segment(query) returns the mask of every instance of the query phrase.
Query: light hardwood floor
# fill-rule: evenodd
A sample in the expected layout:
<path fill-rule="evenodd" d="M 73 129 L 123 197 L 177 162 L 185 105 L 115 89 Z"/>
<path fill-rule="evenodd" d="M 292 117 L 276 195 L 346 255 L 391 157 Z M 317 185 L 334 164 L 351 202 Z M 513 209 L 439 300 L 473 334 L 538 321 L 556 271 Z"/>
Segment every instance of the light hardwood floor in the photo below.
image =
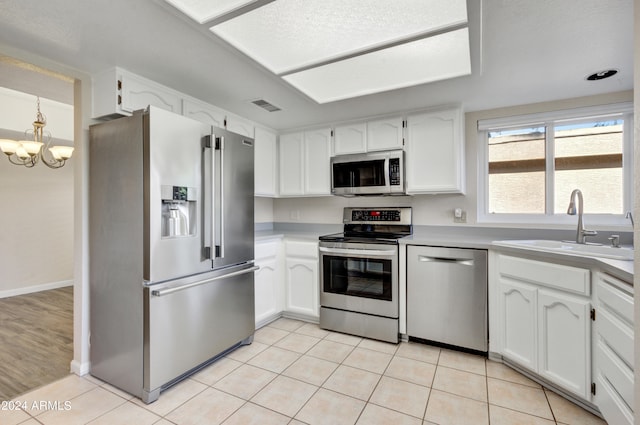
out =
<path fill-rule="evenodd" d="M 57 289 L 0 299 L 0 400 L 9 400 L 30 390 L 52 382 L 68 375 L 73 354 L 73 286 Z"/>

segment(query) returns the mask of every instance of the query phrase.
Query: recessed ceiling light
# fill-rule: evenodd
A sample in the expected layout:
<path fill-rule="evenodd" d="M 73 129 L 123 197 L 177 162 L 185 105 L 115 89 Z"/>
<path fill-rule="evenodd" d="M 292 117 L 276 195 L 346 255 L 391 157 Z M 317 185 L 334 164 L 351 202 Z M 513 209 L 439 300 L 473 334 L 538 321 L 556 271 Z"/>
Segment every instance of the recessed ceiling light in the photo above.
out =
<path fill-rule="evenodd" d="M 586 77 L 586 80 L 591 81 L 595 81 L 603 79 L 608 78 L 616 74 L 617 74 L 618 70 L 614 69 L 608 69 L 610 70 L 606 70 L 594 73 Z"/>

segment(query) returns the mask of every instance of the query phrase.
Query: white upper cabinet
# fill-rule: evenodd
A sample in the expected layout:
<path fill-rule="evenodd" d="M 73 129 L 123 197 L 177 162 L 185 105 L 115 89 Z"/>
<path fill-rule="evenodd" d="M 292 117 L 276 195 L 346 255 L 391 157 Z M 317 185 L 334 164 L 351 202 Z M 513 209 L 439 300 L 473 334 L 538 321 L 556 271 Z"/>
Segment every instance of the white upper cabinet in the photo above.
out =
<path fill-rule="evenodd" d="M 319 129 L 317 130 L 305 131 L 304 136 L 304 145 L 305 143 L 304 157 L 305 195 L 330 195 L 330 168 L 331 146 L 331 133 L 330 129 Z"/>
<path fill-rule="evenodd" d="M 334 154 L 336 155 L 358 153 L 366 152 L 367 146 L 367 124 L 363 122 L 362 123 L 348 124 L 337 126 L 334 129 Z"/>
<path fill-rule="evenodd" d="M 225 127 L 225 120 L 226 112 L 209 104 L 195 99 L 183 99 L 183 115 L 187 117 L 192 118 L 210 125 L 223 128 Z"/>
<path fill-rule="evenodd" d="M 396 149 L 402 149 L 403 145 L 403 118 L 400 116 L 362 122 L 338 125 L 334 129 L 334 155 L 358 153 Z"/>
<path fill-rule="evenodd" d="M 250 121 L 232 114 L 227 114 L 226 121 L 226 129 L 230 131 L 247 137 L 254 138 L 254 124 Z"/>
<path fill-rule="evenodd" d="M 254 192 L 256 196 L 273 197 L 277 196 L 277 137 L 275 133 L 261 127 L 255 127 L 254 170 Z"/>
<path fill-rule="evenodd" d="M 395 149 L 403 149 L 403 118 L 399 116 L 397 117 L 386 118 L 373 121 L 369 121 L 366 123 L 367 139 L 367 151 L 375 151 Z"/>
<path fill-rule="evenodd" d="M 331 146 L 331 130 L 327 128 L 280 135 L 279 150 L 280 187 L 279 196 L 319 196 L 330 195 L 330 168 Z"/>
<path fill-rule="evenodd" d="M 281 196 L 302 196 L 304 193 L 304 174 L 303 165 L 304 143 L 304 132 L 294 133 L 281 135 L 279 142 L 279 192 Z"/>
<path fill-rule="evenodd" d="M 93 118 L 113 117 L 119 115 L 129 115 L 136 110 L 145 109 L 149 104 L 178 114 L 182 114 L 182 98 L 180 93 L 176 91 L 117 67 L 95 75 L 92 79 L 92 114 Z"/>
<path fill-rule="evenodd" d="M 408 194 L 459 193 L 464 193 L 465 173 L 463 124 L 464 126 L 464 114 L 460 108 L 409 115 L 407 120 L 406 163 L 406 181 Z"/>

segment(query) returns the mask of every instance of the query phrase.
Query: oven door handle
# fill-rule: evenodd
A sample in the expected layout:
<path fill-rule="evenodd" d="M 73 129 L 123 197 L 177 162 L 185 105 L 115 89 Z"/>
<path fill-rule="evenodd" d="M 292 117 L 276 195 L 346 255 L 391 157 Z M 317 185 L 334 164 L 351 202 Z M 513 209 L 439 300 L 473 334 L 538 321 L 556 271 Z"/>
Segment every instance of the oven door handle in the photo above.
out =
<path fill-rule="evenodd" d="M 343 254 L 351 256 L 364 255 L 368 256 L 387 257 L 391 257 L 396 255 L 396 250 L 378 250 L 356 249 L 332 248 L 320 247 L 319 250 L 320 252 L 332 254 Z"/>

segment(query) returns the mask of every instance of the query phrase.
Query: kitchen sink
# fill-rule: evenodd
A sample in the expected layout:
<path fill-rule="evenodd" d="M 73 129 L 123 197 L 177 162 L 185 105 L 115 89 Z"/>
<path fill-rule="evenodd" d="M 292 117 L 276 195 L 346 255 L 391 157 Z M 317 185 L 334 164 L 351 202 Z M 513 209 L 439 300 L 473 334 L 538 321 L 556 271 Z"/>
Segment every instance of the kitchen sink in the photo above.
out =
<path fill-rule="evenodd" d="M 586 256 L 606 258 L 619 260 L 632 261 L 634 258 L 634 249 L 629 247 L 616 247 L 589 243 L 585 244 L 580 244 L 569 241 L 541 240 L 506 240 L 494 242 L 494 245 L 508 247 L 523 248 L 537 251 L 550 252 L 555 252 Z"/>

